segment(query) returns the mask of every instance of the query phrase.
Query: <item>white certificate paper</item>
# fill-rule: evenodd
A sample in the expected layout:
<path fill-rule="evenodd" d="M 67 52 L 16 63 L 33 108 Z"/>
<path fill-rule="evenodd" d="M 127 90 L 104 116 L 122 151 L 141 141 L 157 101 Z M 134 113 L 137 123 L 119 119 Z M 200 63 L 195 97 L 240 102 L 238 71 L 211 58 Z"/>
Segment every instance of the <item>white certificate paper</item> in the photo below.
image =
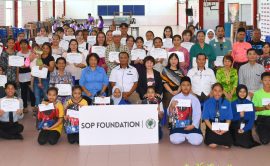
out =
<path fill-rule="evenodd" d="M 7 76 L 5 75 L 0 75 L 0 88 L 1 86 L 4 87 L 7 82 Z"/>
<path fill-rule="evenodd" d="M 20 56 L 17 56 L 13 55 L 8 57 L 9 66 L 19 67 L 24 66 L 24 57 Z"/>
<path fill-rule="evenodd" d="M 177 107 L 191 107 L 191 100 L 189 99 L 177 99 L 178 102 Z"/>
<path fill-rule="evenodd" d="M 184 53 L 179 51 L 175 51 L 173 52 L 168 52 L 168 56 L 169 56 L 173 53 L 177 54 L 178 58 L 179 58 L 179 62 L 185 62 L 185 60 Z"/>
<path fill-rule="evenodd" d="M 16 112 L 20 107 L 20 103 L 18 99 L 12 99 L 4 98 L 6 99 L 1 99 L 0 107 L 3 111 L 8 112 Z"/>
<path fill-rule="evenodd" d="M 117 61 L 115 62 L 120 63 L 119 58 L 119 52 L 109 52 L 109 61 L 112 62 Z"/>
<path fill-rule="evenodd" d="M 225 66 L 223 64 L 223 60 L 224 56 L 217 56 L 216 59 L 215 63 L 214 61 L 215 66 Z"/>
<path fill-rule="evenodd" d="M 236 105 L 237 111 L 238 112 L 250 112 L 254 110 L 253 107 L 253 105 L 251 104 L 238 104 Z"/>
<path fill-rule="evenodd" d="M 270 104 L 270 98 L 263 98 L 262 101 L 262 105 L 265 106 L 269 104 Z"/>
<path fill-rule="evenodd" d="M 121 38 L 120 44 L 121 43 L 122 45 L 126 45 L 126 39 L 128 38 Z"/>
<path fill-rule="evenodd" d="M 52 54 L 52 56 L 53 56 L 55 61 L 62 56 L 57 54 Z"/>
<path fill-rule="evenodd" d="M 92 47 L 95 43 L 96 45 L 96 36 L 88 36 L 87 39 L 87 43 L 89 43 Z"/>
<path fill-rule="evenodd" d="M 74 64 L 78 64 L 82 63 L 83 59 L 82 54 L 78 53 L 68 53 L 66 58 L 67 62 Z"/>
<path fill-rule="evenodd" d="M 64 40 L 69 42 L 71 39 L 76 39 L 75 36 L 64 36 L 63 38 Z"/>
<path fill-rule="evenodd" d="M 153 46 L 153 40 L 148 40 L 150 41 L 145 41 L 144 46 L 148 49 L 146 50 L 150 50 Z"/>
<path fill-rule="evenodd" d="M 58 95 L 61 96 L 71 96 L 72 92 L 72 89 L 71 84 L 56 84 L 55 87 L 58 88 Z"/>
<path fill-rule="evenodd" d="M 92 53 L 94 53 L 99 54 L 97 55 L 101 58 L 104 58 L 105 56 L 106 47 L 102 46 L 92 46 Z"/>
<path fill-rule="evenodd" d="M 35 37 L 35 40 L 38 45 L 41 45 L 45 43 L 45 42 L 49 42 L 49 38 L 47 37 L 41 37 L 37 36 L 39 37 Z"/>
<path fill-rule="evenodd" d="M 192 62 L 192 67 L 197 67 L 196 57 L 193 57 Z M 205 67 L 208 68 L 208 58 L 206 61 Z"/>
<path fill-rule="evenodd" d="M 72 118 L 79 118 L 79 111 L 73 110 L 71 109 L 67 109 L 67 111 L 66 115 Z"/>
<path fill-rule="evenodd" d="M 138 59 L 143 60 L 146 56 L 146 51 L 143 49 L 134 49 L 132 50 L 131 51 L 131 60 L 137 60 Z"/>
<path fill-rule="evenodd" d="M 167 59 L 168 58 L 167 55 L 167 51 L 165 49 L 159 48 L 155 48 L 150 51 L 150 55 L 154 57 L 155 59 L 159 59 L 162 58 Z"/>
<path fill-rule="evenodd" d="M 95 104 L 110 104 L 110 97 L 95 97 Z"/>
<path fill-rule="evenodd" d="M 224 131 L 228 131 L 229 129 L 229 124 L 227 123 L 219 123 L 213 122 L 212 125 L 212 130 L 217 131 L 219 130 Z"/>
<path fill-rule="evenodd" d="M 39 66 L 33 66 L 31 70 L 31 75 L 35 77 L 42 78 L 42 79 L 47 78 L 48 70 L 48 68 L 43 67 L 40 71 Z"/>
<path fill-rule="evenodd" d="M 52 103 L 47 104 L 49 105 L 44 104 L 40 104 L 38 105 L 40 113 L 41 112 L 49 110 L 53 110 L 54 108 L 54 104 Z"/>
<path fill-rule="evenodd" d="M 173 48 L 172 38 L 166 38 L 164 39 L 163 40 L 163 48 Z"/>

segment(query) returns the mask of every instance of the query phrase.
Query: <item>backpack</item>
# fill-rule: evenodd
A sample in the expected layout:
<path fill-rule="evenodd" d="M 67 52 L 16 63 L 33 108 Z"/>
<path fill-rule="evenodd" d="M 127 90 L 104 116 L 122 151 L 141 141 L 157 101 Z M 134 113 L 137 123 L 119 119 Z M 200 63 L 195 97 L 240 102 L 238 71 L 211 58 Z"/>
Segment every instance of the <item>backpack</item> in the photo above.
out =
<path fill-rule="evenodd" d="M 65 128 L 65 132 L 68 134 L 79 133 L 79 120 L 78 118 L 68 117 L 68 118 L 65 122 L 64 124 Z M 66 110 L 67 111 L 68 109 L 76 111 L 79 111 L 79 105 L 77 104 L 72 104 L 68 106 Z"/>

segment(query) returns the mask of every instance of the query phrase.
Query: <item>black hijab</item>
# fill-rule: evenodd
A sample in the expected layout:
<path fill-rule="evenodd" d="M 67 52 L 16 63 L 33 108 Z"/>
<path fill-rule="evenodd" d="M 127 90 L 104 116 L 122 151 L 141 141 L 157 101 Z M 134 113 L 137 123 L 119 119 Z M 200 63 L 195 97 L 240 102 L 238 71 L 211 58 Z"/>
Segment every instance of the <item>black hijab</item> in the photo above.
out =
<path fill-rule="evenodd" d="M 239 100 L 242 101 L 246 99 L 248 95 L 248 90 L 246 85 L 240 84 L 239 84 L 236 89 L 236 94 Z M 242 99 L 239 95 L 240 90 L 242 90 L 243 88 L 246 92 L 246 96 L 243 98 Z"/>

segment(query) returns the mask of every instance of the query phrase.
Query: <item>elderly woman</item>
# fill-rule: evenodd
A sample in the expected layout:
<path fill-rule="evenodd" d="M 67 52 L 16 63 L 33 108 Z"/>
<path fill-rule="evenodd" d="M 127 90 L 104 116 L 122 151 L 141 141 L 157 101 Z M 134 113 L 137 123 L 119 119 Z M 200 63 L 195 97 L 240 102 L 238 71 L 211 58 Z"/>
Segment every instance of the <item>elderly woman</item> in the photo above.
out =
<path fill-rule="evenodd" d="M 88 103 L 91 103 L 94 97 L 97 96 L 105 96 L 105 92 L 107 88 L 109 82 L 105 70 L 101 67 L 98 66 L 99 59 L 100 59 L 98 55 L 96 53 L 92 53 L 87 56 L 86 61 L 88 67 L 82 70 L 81 78 L 79 82 L 80 86 L 82 86 L 84 98 L 86 99 Z"/>

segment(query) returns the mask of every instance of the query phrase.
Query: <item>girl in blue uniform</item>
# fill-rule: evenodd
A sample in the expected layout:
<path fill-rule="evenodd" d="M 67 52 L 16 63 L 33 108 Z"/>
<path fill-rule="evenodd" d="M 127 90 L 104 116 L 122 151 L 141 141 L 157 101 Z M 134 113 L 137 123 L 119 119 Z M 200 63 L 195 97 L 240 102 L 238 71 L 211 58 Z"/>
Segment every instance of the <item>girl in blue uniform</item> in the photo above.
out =
<path fill-rule="evenodd" d="M 223 97 L 223 86 L 219 83 L 215 83 L 212 87 L 212 91 L 213 97 L 209 98 L 204 104 L 202 118 L 204 121 L 206 125 L 205 144 L 212 148 L 216 148 L 219 145 L 223 146 L 227 148 L 231 147 L 231 146 L 233 142 L 231 135 L 229 131 L 219 130 L 212 130 L 212 123 L 226 123 L 230 124 L 233 117 L 231 107 L 231 103 Z"/>
<path fill-rule="evenodd" d="M 232 106 L 233 118 L 232 122 L 230 126 L 230 130 L 234 143 L 235 146 L 240 146 L 246 148 L 251 148 L 260 144 L 258 143 L 253 140 L 252 133 L 252 128 L 254 124 L 255 118 L 255 109 L 251 112 L 237 112 L 237 108 L 236 105 L 241 104 L 252 104 L 254 108 L 254 106 L 252 102 L 250 100 L 246 99 L 248 95 L 248 90 L 246 86 L 241 84 L 237 86 L 236 92 L 238 99 L 232 102 Z"/>

